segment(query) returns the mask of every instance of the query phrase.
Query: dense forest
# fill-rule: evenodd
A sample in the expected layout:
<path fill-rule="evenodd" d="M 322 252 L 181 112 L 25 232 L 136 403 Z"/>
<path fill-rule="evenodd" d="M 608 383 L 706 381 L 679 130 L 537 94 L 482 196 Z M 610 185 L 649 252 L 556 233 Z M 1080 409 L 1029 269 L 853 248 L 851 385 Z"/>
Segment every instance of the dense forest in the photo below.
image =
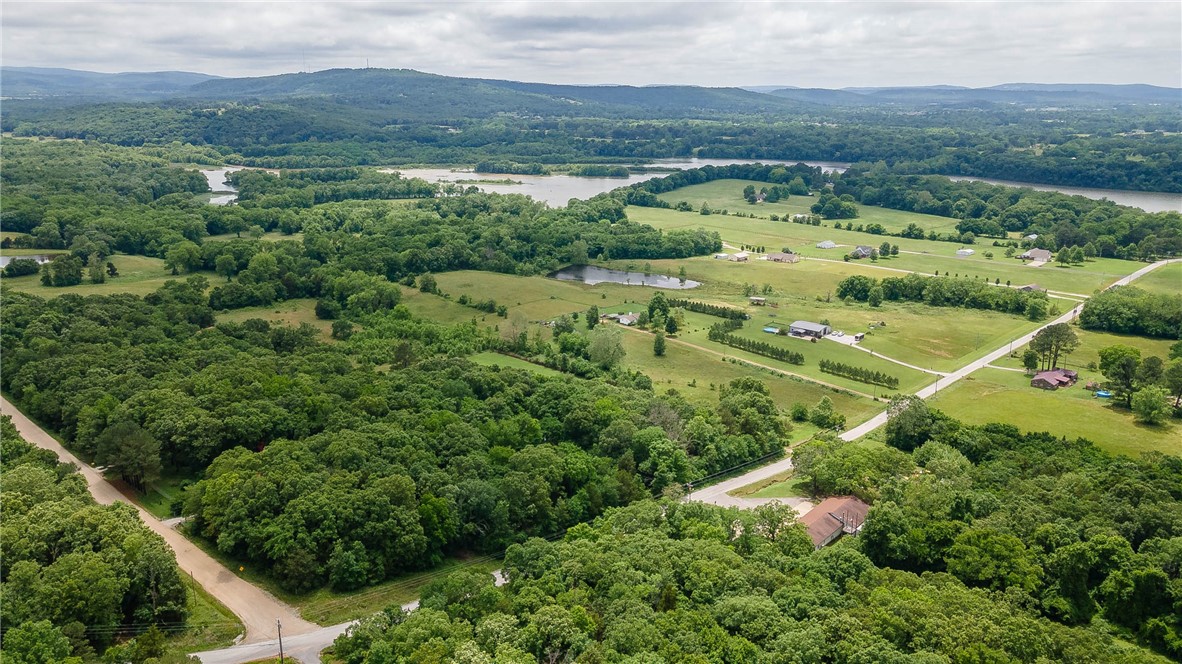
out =
<path fill-rule="evenodd" d="M 92 139 L 128 146 L 186 143 L 213 149 L 223 162 L 275 168 L 409 164 L 534 164 L 539 169 L 548 164 L 623 163 L 685 157 L 883 162 L 899 173 L 965 175 L 1078 186 L 1182 192 L 1178 156 L 1182 151 L 1177 106 L 1166 99 L 1151 104 L 1066 101 L 1068 108 L 1014 108 L 987 102 L 826 105 L 734 89 L 555 86 L 441 77 L 413 71 L 341 70 L 250 79 L 215 80 L 194 86 L 189 94 L 154 102 L 97 104 L 47 100 L 10 100 L 0 116 L 0 128 L 18 135 Z"/>
<path fill-rule="evenodd" d="M 186 618 L 186 590 L 181 581 L 174 556 L 162 539 L 144 526 L 135 510 L 126 504 L 98 505 L 89 494 L 85 480 L 75 467 L 60 463 L 53 452 L 34 447 L 22 439 L 7 415 L 0 418 L 0 499 L 2 558 L 0 582 L 4 608 L 3 656 L 6 662 L 83 662 L 103 653 L 118 638 L 142 635 L 110 650 L 111 661 L 139 660 L 162 655 L 162 633 L 182 626 Z"/>
<path fill-rule="evenodd" d="M 797 451 L 809 479 L 842 492 L 857 490 L 874 503 L 862 534 L 816 552 L 790 508 L 775 503 L 749 511 L 692 503 L 642 501 L 569 529 L 561 541 L 530 540 L 507 550 L 503 570 L 509 584 L 497 589 L 489 575 L 462 571 L 425 588 L 420 610 L 406 615 L 394 609 L 365 620 L 336 642 L 335 654 L 346 662 L 416 661 L 429 657 L 469 662 L 645 661 L 892 662 L 1166 662 L 1122 641 L 1135 638 L 1170 658 L 1182 655 L 1178 606 L 1182 599 L 1182 494 L 1182 461 L 1154 454 L 1138 461 L 1107 456 L 1085 441 L 1069 442 L 1000 425 L 970 428 L 928 410 L 921 401 L 898 402 L 888 438 L 897 447 L 877 452 L 860 444 L 821 439 Z M 882 480 L 875 486 L 854 486 L 872 475 Z"/>

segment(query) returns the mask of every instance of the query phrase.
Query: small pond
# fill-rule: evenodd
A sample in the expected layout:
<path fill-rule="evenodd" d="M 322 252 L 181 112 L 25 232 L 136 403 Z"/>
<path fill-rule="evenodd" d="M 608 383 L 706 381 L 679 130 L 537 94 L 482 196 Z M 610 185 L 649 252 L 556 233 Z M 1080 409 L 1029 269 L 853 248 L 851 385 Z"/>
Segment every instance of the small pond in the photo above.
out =
<path fill-rule="evenodd" d="M 662 275 L 637 272 L 615 270 L 586 265 L 572 265 L 546 275 L 550 278 L 569 281 L 580 281 L 586 284 L 593 285 L 601 283 L 615 283 L 627 285 L 639 285 L 670 289 L 688 289 L 697 287 L 701 283 L 691 280 L 682 281 L 678 278 Z"/>
<path fill-rule="evenodd" d="M 53 254 L 40 254 L 9 256 L 0 256 L 0 268 L 7 266 L 13 259 L 30 259 L 34 260 L 39 264 L 43 264 L 49 262 L 54 258 L 62 254 L 60 252 Z"/>

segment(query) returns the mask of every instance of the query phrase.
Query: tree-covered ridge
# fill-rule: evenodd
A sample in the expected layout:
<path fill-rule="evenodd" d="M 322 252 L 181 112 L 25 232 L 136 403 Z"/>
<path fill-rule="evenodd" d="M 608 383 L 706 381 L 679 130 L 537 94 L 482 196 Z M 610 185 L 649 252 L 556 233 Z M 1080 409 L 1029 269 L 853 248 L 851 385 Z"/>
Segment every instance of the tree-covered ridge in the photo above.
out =
<path fill-rule="evenodd" d="M 895 403 L 887 439 L 909 452 L 823 438 L 796 451 L 802 472 L 823 491 L 856 492 L 860 481 L 875 477 L 873 490 L 861 494 L 874 503 L 861 534 L 816 552 L 796 521 L 794 510 L 774 504 L 747 511 L 690 503 L 645 501 L 609 511 L 593 523 L 572 527 L 559 543 L 534 539 L 509 548 L 502 571 L 510 583 L 497 589 L 485 574 L 460 572 L 425 588 L 420 611 L 404 615 L 396 607 L 363 622 L 337 641 L 336 654 L 347 662 L 418 661 L 427 656 L 469 662 L 640 661 L 901 662 L 1161 662 L 1165 659 L 1122 642 L 1132 639 L 1174 659 L 1182 653 L 1179 614 L 1182 599 L 1182 459 L 1154 454 L 1138 460 L 1108 456 L 1086 441 L 1070 442 L 1001 425 L 965 426 L 928 409 L 920 400 Z"/>
<path fill-rule="evenodd" d="M 831 160 L 857 163 L 882 161 L 904 173 L 943 173 L 1082 186 L 1182 192 L 1177 166 L 1182 149 L 1176 104 L 1110 105 L 1051 110 L 976 103 L 965 105 L 919 104 L 824 106 L 733 89 L 590 87 L 454 79 L 412 72 L 341 70 L 255 79 L 212 81 L 204 86 L 215 101 L 178 99 L 148 104 L 61 105 L 43 101 L 9 101 L 3 111 L 2 128 L 20 135 L 95 139 L 123 145 L 157 145 L 178 142 L 217 148 L 230 162 L 277 168 L 435 163 L 515 162 L 522 164 L 598 163 L 696 156 L 711 158 Z"/>
<path fill-rule="evenodd" d="M 72 657 L 92 659 L 116 638 L 138 634 L 157 624 L 169 630 L 185 622 L 186 596 L 172 552 L 160 538 L 144 526 L 135 510 L 126 504 L 98 505 L 90 496 L 84 478 L 71 466 L 59 463 L 53 452 L 35 447 L 22 439 L 7 415 L 0 418 L 0 546 L 2 550 L 0 576 L 5 629 L 3 659 L 20 662 L 83 661 Z"/>
<path fill-rule="evenodd" d="M 339 344 L 320 343 L 311 328 L 276 327 L 260 320 L 214 325 L 203 276 L 171 283 L 143 300 L 130 295 L 52 298 L 7 293 L 2 333 L 5 363 L 2 386 L 31 414 L 58 430 L 82 454 L 100 456 L 129 481 L 137 482 L 161 468 L 205 472 L 184 508 L 195 517 L 194 528 L 228 553 L 268 565 L 285 586 L 356 588 L 409 570 L 427 568 L 456 550 L 496 551 L 527 535 L 548 535 L 628 502 L 782 449 L 787 426 L 763 384 L 748 378 L 721 387 L 716 408 L 694 407 L 676 394 L 654 395 L 646 378 L 614 370 L 598 380 L 545 379 L 527 372 L 476 366 L 464 360 L 431 357 L 469 354 L 502 343 L 475 323 L 449 326 L 413 319 L 395 298 L 371 309 L 380 278 L 350 272 L 324 284 L 342 312 L 365 328 Z"/>

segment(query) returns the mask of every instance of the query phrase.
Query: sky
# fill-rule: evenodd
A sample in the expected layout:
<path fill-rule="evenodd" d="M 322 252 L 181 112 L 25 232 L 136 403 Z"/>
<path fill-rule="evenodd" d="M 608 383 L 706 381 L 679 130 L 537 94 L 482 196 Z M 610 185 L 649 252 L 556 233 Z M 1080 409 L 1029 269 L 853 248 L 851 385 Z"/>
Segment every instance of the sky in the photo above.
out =
<path fill-rule="evenodd" d="M 107 72 L 181 70 L 225 76 L 256 76 L 344 67 L 406 68 L 446 75 L 556 83 L 589 84 L 840 87 L 949 84 L 975 87 L 1010 82 L 1065 83 L 1145 83 L 1182 88 L 1182 2 L 823 2 L 661 2 L 657 1 L 541 2 L 100 2 L 5 2 L 0 7 L 3 65 L 57 67 Z"/>

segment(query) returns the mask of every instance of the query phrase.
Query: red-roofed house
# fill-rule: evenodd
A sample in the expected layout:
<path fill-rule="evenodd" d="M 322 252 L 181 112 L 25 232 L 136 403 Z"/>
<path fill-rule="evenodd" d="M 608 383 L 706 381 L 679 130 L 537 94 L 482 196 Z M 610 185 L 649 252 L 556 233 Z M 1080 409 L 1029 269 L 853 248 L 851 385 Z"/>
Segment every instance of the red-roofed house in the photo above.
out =
<path fill-rule="evenodd" d="M 809 535 L 817 549 L 830 544 L 844 533 L 856 535 L 861 529 L 870 506 L 853 496 L 828 497 L 801 518 L 800 522 L 806 525 Z"/>
<path fill-rule="evenodd" d="M 1069 387 L 1074 384 L 1077 379 L 1077 373 L 1074 371 L 1056 368 L 1051 370 L 1039 372 L 1035 375 L 1031 381 L 1031 386 L 1043 389 L 1053 390 L 1063 387 Z"/>

